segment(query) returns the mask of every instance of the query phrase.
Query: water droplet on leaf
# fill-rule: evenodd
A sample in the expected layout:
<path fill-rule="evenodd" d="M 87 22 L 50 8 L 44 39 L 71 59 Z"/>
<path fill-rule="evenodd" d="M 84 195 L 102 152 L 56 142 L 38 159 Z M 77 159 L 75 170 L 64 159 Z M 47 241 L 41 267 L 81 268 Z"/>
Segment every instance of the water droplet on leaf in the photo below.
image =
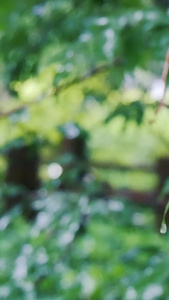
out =
<path fill-rule="evenodd" d="M 167 231 L 167 227 L 165 223 L 164 222 L 161 226 L 160 231 L 161 234 L 165 234 Z"/>

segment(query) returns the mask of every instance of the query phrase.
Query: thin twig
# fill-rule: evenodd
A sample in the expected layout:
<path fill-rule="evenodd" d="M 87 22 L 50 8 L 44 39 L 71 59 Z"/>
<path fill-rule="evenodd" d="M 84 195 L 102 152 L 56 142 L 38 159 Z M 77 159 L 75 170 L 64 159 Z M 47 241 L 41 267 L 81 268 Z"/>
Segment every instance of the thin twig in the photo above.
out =
<path fill-rule="evenodd" d="M 115 59 L 115 60 L 110 63 L 106 63 L 99 66 L 97 66 L 90 70 L 84 74 L 80 76 L 78 76 L 72 80 L 62 84 L 62 85 L 53 88 L 52 95 L 57 95 L 59 92 L 68 88 L 75 84 L 78 84 L 92 77 L 93 77 L 98 74 L 103 73 L 107 71 L 113 67 L 111 66 L 118 66 L 123 64 L 124 62 L 122 59 L 118 58 Z"/>
<path fill-rule="evenodd" d="M 78 84 L 94 76 L 99 73 L 101 73 L 109 70 L 112 65 L 110 64 L 106 64 L 99 66 L 92 69 L 86 73 L 81 76 L 77 77 L 72 80 L 62 84 L 62 85 L 53 88 L 52 95 L 56 95 L 63 90 L 64 90 L 72 86 L 73 85 Z"/>
<path fill-rule="evenodd" d="M 169 69 L 169 47 L 166 54 L 166 56 L 163 68 L 162 76 L 162 80 L 164 84 L 164 87 L 162 96 L 156 111 L 156 116 L 157 114 L 160 110 L 161 108 L 165 106 L 165 97 L 167 84 L 167 80 Z"/>

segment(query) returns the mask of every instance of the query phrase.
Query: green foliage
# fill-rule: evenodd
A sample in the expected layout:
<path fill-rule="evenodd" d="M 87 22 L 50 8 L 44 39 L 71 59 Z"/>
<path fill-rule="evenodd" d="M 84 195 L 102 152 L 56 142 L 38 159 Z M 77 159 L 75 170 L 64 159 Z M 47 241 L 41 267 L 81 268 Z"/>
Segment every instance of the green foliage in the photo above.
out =
<path fill-rule="evenodd" d="M 17 97 L 21 103 L 28 102 L 37 99 L 43 99 L 38 105 L 38 109 L 30 108 L 28 113 L 24 108 L 17 112 L 9 121 L 10 125 L 14 119 L 15 133 L 11 138 L 19 136 L 22 125 L 23 131 L 32 130 L 40 132 L 41 120 L 47 117 L 50 128 L 45 135 L 49 135 L 53 128 L 67 121 L 79 121 L 80 110 L 84 109 L 81 99 L 86 99 L 86 91 L 92 91 L 89 95 L 101 103 L 106 101 L 112 89 L 119 89 L 123 84 L 125 76 L 129 71 L 135 77 L 134 73 L 137 68 L 143 68 L 160 76 L 163 61 L 168 44 L 168 16 L 166 12 L 157 9 L 147 2 L 141 1 L 118 1 L 85 1 L 81 5 L 76 1 L 67 0 L 61 1 L 46 1 L 41 2 L 31 1 L 24 3 L 20 1 L 7 2 L 2 9 L 1 34 L 0 38 L 1 78 L 5 87 Z M 67 95 L 70 104 L 79 107 L 71 113 L 66 112 L 64 117 L 62 117 L 56 97 L 52 101 L 48 96 L 53 87 L 59 87 L 72 81 L 72 90 Z M 145 110 L 142 106 L 141 101 L 136 100 L 132 103 L 123 107 L 120 103 L 113 111 L 110 107 L 108 120 L 118 114 L 125 116 L 125 120 L 135 119 L 137 124 L 141 124 Z M 114 65 L 102 77 L 97 79 L 97 86 L 91 87 L 91 81 L 87 81 L 84 88 L 78 79 L 86 72 L 92 70 L 94 66 L 104 62 L 111 64 L 114 60 Z M 54 121 L 54 117 L 48 118 L 55 110 L 59 111 Z M 15 106 L 17 102 L 11 101 L 11 107 Z M 76 101 L 72 103 L 70 93 Z M 37 110 L 39 117 L 39 124 L 36 118 Z M 49 105 L 41 103 L 49 101 Z M 77 92 L 81 91 L 80 99 Z M 136 78 L 136 85 L 140 85 Z M 103 83 L 99 84 L 101 79 Z M 70 108 L 68 103 L 68 112 Z M 63 99 L 61 110 L 63 106 Z"/>
<path fill-rule="evenodd" d="M 113 112 L 109 114 L 105 121 L 107 123 L 111 121 L 114 118 L 118 116 L 122 116 L 127 123 L 130 121 L 137 121 L 135 122 L 139 125 L 142 123 L 144 114 L 144 108 L 143 104 L 139 101 L 134 101 L 136 102 L 133 102 L 128 105 L 119 104 L 117 107 Z"/>
<path fill-rule="evenodd" d="M 97 9 L 97 11 L 88 11 L 89 6 L 95 7 L 97 3 L 85 1 L 81 7 L 72 1 L 68 0 L 62 1 L 46 1 L 38 4 L 36 0 L 26 3 L 14 1 L 13 5 L 7 3 L 3 10 L 3 24 L 5 29 L 1 28 L 1 56 L 4 64 L 5 78 L 6 83 L 10 86 L 11 81 L 23 80 L 33 74 L 37 74 L 44 64 L 44 59 L 49 64 L 53 62 L 60 62 L 65 66 L 69 63 L 71 58 L 72 68 L 77 66 L 78 70 L 83 69 L 85 64 L 89 66 L 96 62 L 112 59 L 114 55 L 125 60 L 127 64 L 125 67 L 133 69 L 136 65 L 147 68 L 150 59 L 155 61 L 157 54 L 159 58 L 163 60 L 168 41 L 167 32 L 168 19 L 166 14 L 155 9 L 148 10 L 149 6 L 148 4 L 140 6 L 138 1 L 137 6 L 132 0 L 126 1 L 118 1 L 119 6 L 113 1 L 109 1 Z M 115 6 L 115 13 L 108 13 L 107 8 L 112 11 L 111 7 Z M 141 10 L 133 11 L 139 8 L 139 5 Z M 152 48 L 154 52 L 152 57 Z"/>
<path fill-rule="evenodd" d="M 143 211 L 138 208 L 134 208 L 119 199 L 111 199 L 107 202 L 99 200 L 88 203 L 88 198 L 83 195 L 56 193 L 44 199 L 40 199 L 33 204 L 39 211 L 35 221 L 31 224 L 26 223 L 16 210 L 0 218 L 1 265 L 0 278 L 1 283 L 0 294 L 3 299 L 61 299 L 65 300 L 82 298 L 87 299 L 131 299 L 131 294 L 133 299 L 151 299 L 152 295 L 158 299 L 167 299 L 168 287 L 168 271 L 167 266 L 168 258 L 168 237 L 164 240 L 151 230 L 153 217 L 150 211 Z M 80 232 L 79 225 L 82 214 L 88 214 L 88 220 L 86 224 L 85 234 Z"/>
<path fill-rule="evenodd" d="M 41 182 L 41 188 L 28 196 L 24 189 L 24 202 L 36 212 L 36 218 L 30 222 L 26 221 L 22 215 L 23 209 L 22 205 L 15 206 L 13 210 L 5 212 L 0 218 L 0 298 L 12 300 L 33 300 L 37 299 L 48 300 L 56 299 L 61 300 L 79 299 L 88 300 L 135 300 L 168 299 L 168 235 L 163 239 L 154 230 L 154 216 L 152 211 L 140 209 L 129 204 L 126 200 L 113 197 L 106 201 L 101 195 L 112 193 L 114 188 L 128 188 L 147 191 L 156 189 L 158 180 L 157 175 L 138 171 L 132 172 L 99 170 L 89 164 L 93 160 L 123 163 L 129 165 L 145 163 L 152 164 L 160 155 L 168 155 L 168 112 L 166 108 L 161 110 L 155 123 L 150 127 L 157 105 L 151 94 L 154 80 L 161 76 L 162 68 L 169 42 L 168 33 L 169 20 L 166 1 L 102 0 L 83 1 L 71 0 L 48 0 L 36 1 L 6 0 L 0 10 L 0 59 L 1 97 L 0 110 L 5 113 L 0 114 L 0 148 L 2 153 L 33 143 L 33 149 L 39 151 L 40 157 L 39 175 Z M 5 157 L 0 156 L 0 195 L 3 200 L 7 197 L 18 197 L 21 192 L 17 186 L 4 183 L 7 164 Z M 83 159 L 63 150 L 65 138 L 72 142 L 72 129 L 75 136 L 85 140 L 81 151 Z M 162 223 L 162 232 L 166 231 L 165 219 L 169 206 L 167 204 Z M 165 197 L 168 192 L 168 182 L 162 192 L 161 197 Z M 55 191 L 62 188 L 66 190 L 60 192 Z M 158 8 L 162 3 L 163 9 Z"/>

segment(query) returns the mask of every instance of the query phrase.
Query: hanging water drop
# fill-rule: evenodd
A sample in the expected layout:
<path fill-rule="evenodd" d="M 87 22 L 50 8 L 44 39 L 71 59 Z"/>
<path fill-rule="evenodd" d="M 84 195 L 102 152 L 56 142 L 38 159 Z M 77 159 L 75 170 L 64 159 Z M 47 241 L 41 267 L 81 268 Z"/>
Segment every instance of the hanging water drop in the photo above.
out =
<path fill-rule="evenodd" d="M 167 231 L 167 227 L 165 223 L 164 222 L 161 226 L 160 231 L 161 234 L 165 234 Z"/>

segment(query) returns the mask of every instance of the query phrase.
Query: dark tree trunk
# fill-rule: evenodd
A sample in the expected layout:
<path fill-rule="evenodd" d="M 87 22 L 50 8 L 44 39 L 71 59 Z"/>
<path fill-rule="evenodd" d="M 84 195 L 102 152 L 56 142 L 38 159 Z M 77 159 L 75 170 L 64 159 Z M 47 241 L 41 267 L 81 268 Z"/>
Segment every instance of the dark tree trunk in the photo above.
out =
<path fill-rule="evenodd" d="M 13 207 L 18 204 L 20 204 L 22 208 L 24 213 L 31 216 L 32 212 L 31 205 L 31 193 L 39 188 L 40 184 L 38 175 L 39 159 L 38 146 L 37 148 L 36 142 L 33 142 L 28 145 L 21 144 L 16 147 L 11 147 L 7 150 L 5 154 L 8 164 L 5 178 L 5 182 L 9 190 L 11 186 L 16 188 L 16 193 L 7 193 L 4 206 L 5 206 L 5 211 Z"/>

